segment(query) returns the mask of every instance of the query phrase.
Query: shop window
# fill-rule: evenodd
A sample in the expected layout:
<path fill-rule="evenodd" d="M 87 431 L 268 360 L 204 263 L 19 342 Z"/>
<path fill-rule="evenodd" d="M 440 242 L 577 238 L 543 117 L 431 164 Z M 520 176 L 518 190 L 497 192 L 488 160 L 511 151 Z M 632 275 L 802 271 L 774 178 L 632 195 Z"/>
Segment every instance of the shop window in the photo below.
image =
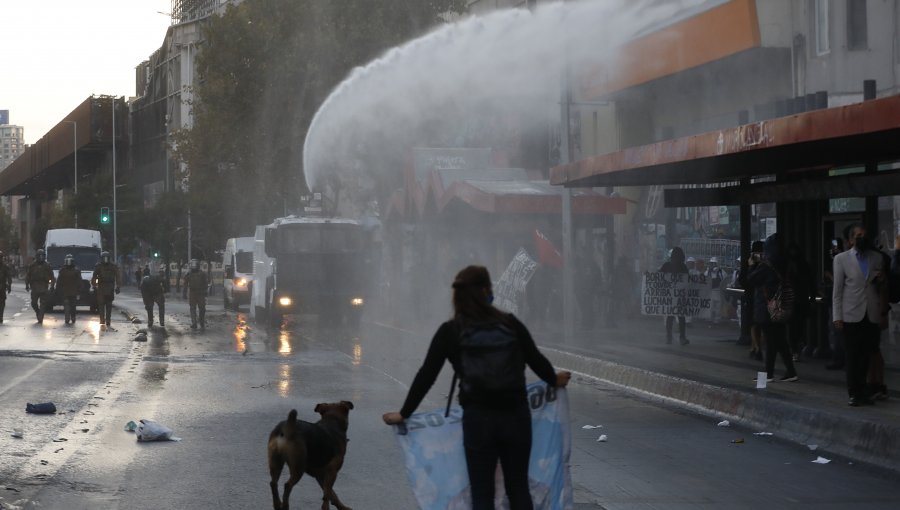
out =
<path fill-rule="evenodd" d="M 814 17 L 816 54 L 820 56 L 830 52 L 830 15 L 829 8 L 830 0 L 814 0 Z"/>
<path fill-rule="evenodd" d="M 844 197 L 842 198 L 835 198 L 829 199 L 829 212 L 833 214 L 839 213 L 856 212 L 865 212 L 865 198 L 861 197 Z M 836 176 L 865 173 L 865 167 L 859 166 L 853 167 L 848 167 L 833 169 L 829 171 L 829 176 Z"/>
<path fill-rule="evenodd" d="M 868 49 L 867 36 L 867 0 L 847 0 L 847 46 L 849 50 L 864 50 Z"/>

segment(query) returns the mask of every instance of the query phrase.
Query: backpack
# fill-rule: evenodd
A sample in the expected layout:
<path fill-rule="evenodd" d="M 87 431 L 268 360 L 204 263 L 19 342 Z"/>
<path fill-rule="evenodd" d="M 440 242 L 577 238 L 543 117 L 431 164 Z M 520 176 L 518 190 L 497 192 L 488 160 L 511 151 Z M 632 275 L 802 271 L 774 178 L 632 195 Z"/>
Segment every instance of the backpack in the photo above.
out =
<path fill-rule="evenodd" d="M 774 293 L 770 298 L 766 292 L 768 314 L 771 321 L 775 323 L 785 323 L 789 321 L 793 315 L 795 300 L 795 295 L 794 290 L 789 280 L 785 278 L 779 277 L 779 282 Z"/>
<path fill-rule="evenodd" d="M 469 326 L 461 329 L 459 337 L 459 350 L 460 354 L 459 371 L 454 374 L 447 406 L 448 414 L 457 380 L 459 378 L 461 389 L 467 393 L 499 393 L 518 390 L 525 387 L 525 368 L 524 353 L 516 333 L 508 326 L 499 322 Z"/>

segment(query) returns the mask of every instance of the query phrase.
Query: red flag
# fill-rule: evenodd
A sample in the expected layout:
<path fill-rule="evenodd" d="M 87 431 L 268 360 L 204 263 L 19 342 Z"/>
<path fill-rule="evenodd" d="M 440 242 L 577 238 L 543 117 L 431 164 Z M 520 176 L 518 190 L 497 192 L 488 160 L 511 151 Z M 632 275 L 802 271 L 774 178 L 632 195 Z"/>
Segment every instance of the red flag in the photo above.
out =
<path fill-rule="evenodd" d="M 550 241 L 547 237 L 538 230 L 534 229 L 534 240 L 537 252 L 539 262 L 544 265 L 560 268 L 562 267 L 563 263 L 562 257 L 560 253 Z"/>

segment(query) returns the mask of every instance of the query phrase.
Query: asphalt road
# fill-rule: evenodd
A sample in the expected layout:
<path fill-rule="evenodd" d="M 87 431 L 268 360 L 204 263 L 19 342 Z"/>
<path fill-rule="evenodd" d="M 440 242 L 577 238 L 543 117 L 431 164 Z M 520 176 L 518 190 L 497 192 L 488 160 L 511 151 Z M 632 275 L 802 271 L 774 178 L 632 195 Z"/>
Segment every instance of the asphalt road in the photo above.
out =
<path fill-rule="evenodd" d="M 348 453 L 335 487 L 343 502 L 357 509 L 415 509 L 396 438 L 380 420 L 382 412 L 398 409 L 431 339 L 367 322 L 359 332 L 316 328 L 314 320 L 290 321 L 276 333 L 246 323 L 244 315 L 223 312 L 220 304 L 211 305 L 207 332 L 190 332 L 186 306 L 180 299 L 169 299 L 166 331 L 153 330 L 147 343 L 132 341 L 138 328 L 117 314 L 116 332 L 100 332 L 95 316 L 67 329 L 58 311 L 37 326 L 20 284 L 9 299 L 0 335 L 0 500 L 3 509 L 158 509 L 162 508 L 243 509 L 271 508 L 265 453 L 268 432 L 294 408 L 302 419 L 315 421 L 315 403 L 349 400 L 356 405 L 351 412 Z M 818 455 L 806 447 L 733 427 L 719 427 L 710 419 L 667 407 L 578 376 L 569 388 L 573 437 L 571 467 L 578 509 L 783 508 L 894 509 L 900 507 L 897 478 L 837 459 L 826 465 L 811 463 Z M 142 418 L 152 419 L 171 427 L 180 442 L 138 443 L 124 425 Z M 322 494 L 314 481 L 304 477 L 290 498 L 294 508 L 320 507 Z M 420 410 L 443 407 L 451 375 L 446 368 Z M 54 401 L 60 413 L 53 415 L 26 415 L 25 403 Z M 116 304 L 139 313 L 143 309 L 136 296 L 123 292 Z M 21 429 L 23 438 L 12 438 L 13 429 Z M 608 442 L 596 442 L 600 433 L 608 435 Z M 603 425 L 603 429 L 581 429 L 585 425 Z"/>

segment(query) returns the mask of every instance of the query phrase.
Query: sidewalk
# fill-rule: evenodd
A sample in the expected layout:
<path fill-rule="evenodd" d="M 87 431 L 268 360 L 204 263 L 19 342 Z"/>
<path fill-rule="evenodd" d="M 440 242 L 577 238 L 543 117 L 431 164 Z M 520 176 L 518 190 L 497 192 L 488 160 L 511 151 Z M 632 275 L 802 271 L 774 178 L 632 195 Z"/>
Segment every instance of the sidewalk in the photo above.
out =
<path fill-rule="evenodd" d="M 758 431 L 772 432 L 776 437 L 804 444 L 817 444 L 823 456 L 836 455 L 858 462 L 863 462 L 900 473 L 900 384 L 900 370 L 886 367 L 885 380 L 891 397 L 872 406 L 848 407 L 844 370 L 826 371 L 827 360 L 803 358 L 796 365 L 800 381 L 768 383 L 766 389 L 756 390 L 756 372 L 765 370 L 763 362 L 748 358 L 749 347 L 737 345 L 738 328 L 736 322 L 710 327 L 707 323 L 696 321 L 688 326 L 689 345 L 665 344 L 665 327 L 661 317 L 639 317 L 622 323 L 618 328 L 599 328 L 593 331 L 577 333 L 571 343 L 564 343 L 558 332 L 533 331 L 536 341 L 555 366 L 594 377 L 655 399 L 690 408 L 695 411 Z M 784 364 L 778 358 L 775 369 L 776 379 L 784 375 Z"/>

